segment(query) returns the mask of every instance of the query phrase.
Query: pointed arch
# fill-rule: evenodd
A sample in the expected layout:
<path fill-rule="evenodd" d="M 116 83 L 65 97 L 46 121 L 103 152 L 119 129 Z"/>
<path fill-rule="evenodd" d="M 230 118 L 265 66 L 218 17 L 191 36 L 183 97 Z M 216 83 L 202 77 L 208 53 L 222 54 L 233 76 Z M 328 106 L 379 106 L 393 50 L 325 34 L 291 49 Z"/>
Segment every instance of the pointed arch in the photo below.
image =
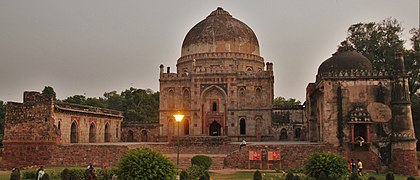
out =
<path fill-rule="evenodd" d="M 94 123 L 92 121 L 89 128 L 89 143 L 95 143 L 96 139 L 96 128 Z"/>
<path fill-rule="evenodd" d="M 109 123 L 106 123 L 105 127 L 104 138 L 104 142 L 110 142 L 110 127 Z"/>
<path fill-rule="evenodd" d="M 185 109 L 189 109 L 190 107 L 191 97 L 189 89 L 185 88 L 187 89 L 184 89 L 183 94 L 183 108 Z"/>
<path fill-rule="evenodd" d="M 78 129 L 76 121 L 73 121 L 72 125 L 71 123 L 70 138 L 70 143 L 78 143 Z"/>
<path fill-rule="evenodd" d="M 189 135 L 189 125 L 190 123 L 188 119 L 185 119 L 184 124 L 184 133 L 185 135 Z"/>
<path fill-rule="evenodd" d="M 148 142 L 148 134 L 147 130 L 142 130 L 141 133 L 141 142 Z"/>
<path fill-rule="evenodd" d="M 171 108 L 175 108 L 175 95 L 174 88 L 173 90 L 172 88 L 168 90 L 168 108 L 173 109 Z"/>
<path fill-rule="evenodd" d="M 131 130 L 129 130 L 127 134 L 127 142 L 134 142 L 134 132 Z"/>
<path fill-rule="evenodd" d="M 240 135 L 245 135 L 246 133 L 246 123 L 244 118 L 241 118 L 240 121 L 239 125 L 240 123 Z"/>
<path fill-rule="evenodd" d="M 280 132 L 280 140 L 287 140 L 288 139 L 287 130 L 284 128 L 282 128 Z"/>

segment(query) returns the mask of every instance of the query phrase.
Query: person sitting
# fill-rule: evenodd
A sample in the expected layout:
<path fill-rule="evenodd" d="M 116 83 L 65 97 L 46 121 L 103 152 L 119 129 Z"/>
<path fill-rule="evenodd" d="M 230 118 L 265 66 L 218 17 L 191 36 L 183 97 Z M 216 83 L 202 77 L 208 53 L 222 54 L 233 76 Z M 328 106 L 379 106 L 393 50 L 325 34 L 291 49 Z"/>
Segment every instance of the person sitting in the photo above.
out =
<path fill-rule="evenodd" d="M 246 140 L 245 142 L 244 138 L 240 144 L 240 150 L 242 147 L 246 147 Z"/>
<path fill-rule="evenodd" d="M 363 137 L 359 136 L 356 138 L 356 141 L 360 144 L 360 148 L 362 146 L 365 141 Z"/>

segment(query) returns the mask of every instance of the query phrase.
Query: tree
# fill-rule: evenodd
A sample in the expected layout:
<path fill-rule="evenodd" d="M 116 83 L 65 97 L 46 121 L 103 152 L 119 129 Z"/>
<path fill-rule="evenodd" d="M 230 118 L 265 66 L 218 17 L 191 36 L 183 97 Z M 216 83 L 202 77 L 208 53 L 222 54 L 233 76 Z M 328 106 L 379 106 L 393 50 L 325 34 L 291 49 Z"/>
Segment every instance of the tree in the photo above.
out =
<path fill-rule="evenodd" d="M 75 104 L 84 105 L 85 101 L 86 101 L 86 97 L 83 95 L 75 95 L 73 96 L 67 97 L 67 98 L 63 100 L 63 102 Z"/>
<path fill-rule="evenodd" d="M 286 98 L 279 96 L 280 97 L 276 97 L 273 101 L 273 105 L 300 105 L 301 103 L 300 101 L 293 98 L 290 98 L 286 100 Z"/>
<path fill-rule="evenodd" d="M 42 89 L 42 94 L 50 95 L 50 96 L 54 97 L 54 100 L 56 100 L 56 93 L 53 88 L 49 86 L 45 86 L 43 90 Z"/>
<path fill-rule="evenodd" d="M 166 157 L 161 153 L 148 148 L 142 148 L 138 149 L 130 150 L 127 154 L 122 157 L 117 166 L 118 172 L 118 178 L 125 179 L 142 179 L 146 180 L 151 179 L 149 180 L 160 179 L 175 179 L 176 171 L 175 165 L 171 161 L 170 159 Z"/>

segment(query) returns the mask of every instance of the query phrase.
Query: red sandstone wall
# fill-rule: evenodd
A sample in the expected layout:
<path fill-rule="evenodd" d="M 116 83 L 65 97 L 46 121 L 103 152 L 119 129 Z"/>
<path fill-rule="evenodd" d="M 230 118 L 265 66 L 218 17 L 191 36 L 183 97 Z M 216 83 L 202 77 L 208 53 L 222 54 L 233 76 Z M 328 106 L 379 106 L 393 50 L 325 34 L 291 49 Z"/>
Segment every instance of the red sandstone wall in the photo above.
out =
<path fill-rule="evenodd" d="M 298 168 L 302 166 L 310 153 L 316 152 L 327 151 L 333 152 L 337 152 L 336 148 L 332 146 L 314 144 L 310 145 L 299 144 L 301 145 L 293 144 L 289 145 L 251 145 L 241 150 L 237 150 L 231 154 L 226 157 L 225 162 L 225 167 L 236 168 L 248 168 L 249 159 L 248 161 L 249 151 L 262 151 L 262 168 L 267 170 L 267 151 L 280 151 L 281 157 L 281 161 L 271 162 L 270 160 L 270 169 L 289 168 Z M 251 168 L 259 168 L 260 163 L 256 161 L 251 161 Z"/>
<path fill-rule="evenodd" d="M 403 174 L 407 175 L 418 176 L 417 161 L 417 155 L 415 150 L 410 150 L 394 149 L 392 152 L 392 160 L 391 167 L 390 167 L 395 174 Z"/>

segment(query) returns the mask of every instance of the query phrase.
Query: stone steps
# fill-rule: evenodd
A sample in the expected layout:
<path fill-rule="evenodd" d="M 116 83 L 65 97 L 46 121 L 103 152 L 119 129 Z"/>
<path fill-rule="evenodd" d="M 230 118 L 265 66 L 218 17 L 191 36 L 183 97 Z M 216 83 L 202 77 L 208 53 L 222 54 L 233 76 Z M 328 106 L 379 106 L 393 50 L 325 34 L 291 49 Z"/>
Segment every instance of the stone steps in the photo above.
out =
<path fill-rule="evenodd" d="M 212 170 L 219 170 L 224 168 L 224 160 L 226 156 L 227 155 L 223 155 L 217 154 L 218 155 L 213 155 L 209 154 L 211 155 L 205 155 L 212 158 L 212 166 L 209 168 Z M 180 154 L 179 157 L 179 168 L 182 169 L 186 169 L 191 166 L 191 158 L 197 154 Z M 168 156 L 175 165 L 176 163 L 176 154 L 166 154 L 167 158 Z"/>

